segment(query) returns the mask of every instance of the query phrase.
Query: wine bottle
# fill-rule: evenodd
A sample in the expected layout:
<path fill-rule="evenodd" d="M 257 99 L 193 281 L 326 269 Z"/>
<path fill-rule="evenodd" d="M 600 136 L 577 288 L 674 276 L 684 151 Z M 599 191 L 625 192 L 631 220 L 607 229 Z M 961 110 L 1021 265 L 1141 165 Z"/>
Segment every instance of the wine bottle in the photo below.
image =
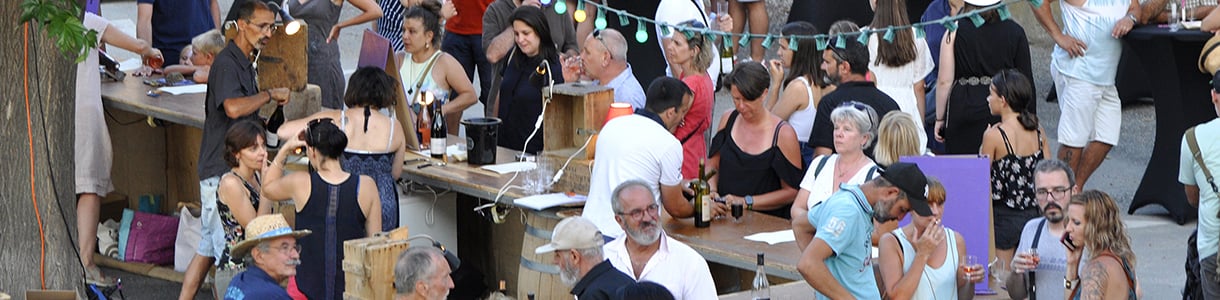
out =
<path fill-rule="evenodd" d="M 433 115 L 431 127 L 430 151 L 432 156 L 442 158 L 445 156 L 446 150 L 446 144 L 447 132 L 445 118 L 442 112 L 440 101 L 434 101 L 433 106 Z"/>
<path fill-rule="evenodd" d="M 722 46 L 719 57 L 720 61 L 720 71 L 719 78 L 717 82 L 716 90 L 719 91 L 723 87 L 729 73 L 733 71 L 734 58 L 735 56 L 733 49 L 736 44 L 732 44 L 727 47 Z M 721 37 L 726 39 L 729 37 Z"/>
<path fill-rule="evenodd" d="M 709 227 L 711 218 L 711 204 L 710 189 L 707 181 L 704 176 L 705 170 L 705 160 L 700 160 L 699 175 L 697 179 L 691 182 L 692 188 L 695 192 L 694 199 L 694 207 L 695 211 L 694 218 L 694 223 L 696 227 L 701 228 Z"/>
<path fill-rule="evenodd" d="M 278 148 L 280 144 L 277 133 L 279 128 L 285 123 L 285 119 L 283 109 L 283 105 L 277 105 L 273 113 L 267 121 L 266 123 L 265 142 L 267 148 L 274 149 Z"/>
<path fill-rule="evenodd" d="M 770 300 L 770 285 L 767 278 L 764 267 L 764 253 L 760 252 L 757 255 L 757 267 L 756 274 L 753 281 L 753 285 L 751 291 L 751 299 L 758 300 Z"/>
<path fill-rule="evenodd" d="M 432 119 L 430 108 L 431 110 L 431 105 L 422 105 L 418 117 L 416 125 L 417 135 L 419 142 L 419 147 L 418 149 L 426 155 L 430 155 L 431 145 L 431 117 Z"/>

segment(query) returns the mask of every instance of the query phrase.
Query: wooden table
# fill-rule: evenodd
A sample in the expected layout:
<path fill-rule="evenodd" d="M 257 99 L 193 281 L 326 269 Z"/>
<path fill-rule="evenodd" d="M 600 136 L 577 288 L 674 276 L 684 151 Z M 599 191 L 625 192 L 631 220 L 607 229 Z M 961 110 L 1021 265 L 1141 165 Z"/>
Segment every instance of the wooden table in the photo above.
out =
<path fill-rule="evenodd" d="M 104 82 L 101 86 L 101 92 L 104 105 L 108 108 L 117 109 L 153 117 L 174 123 L 199 128 L 203 128 L 205 93 L 176 95 L 164 93 L 157 97 L 148 96 L 147 92 L 155 88 L 142 83 L 148 77 L 140 77 L 129 75 L 121 82 Z"/>

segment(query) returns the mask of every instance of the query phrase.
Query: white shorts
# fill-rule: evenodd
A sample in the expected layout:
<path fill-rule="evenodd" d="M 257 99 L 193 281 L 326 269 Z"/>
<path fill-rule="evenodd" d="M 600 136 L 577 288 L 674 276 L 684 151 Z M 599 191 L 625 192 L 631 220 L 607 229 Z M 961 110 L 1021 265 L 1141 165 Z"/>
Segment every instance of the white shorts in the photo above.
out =
<path fill-rule="evenodd" d="M 200 181 L 201 217 L 201 226 L 199 246 L 197 250 L 198 255 L 214 258 L 219 258 L 225 244 L 224 231 L 220 221 L 217 204 L 217 193 L 221 176 L 215 176 Z"/>
<path fill-rule="evenodd" d="M 1078 148 L 1083 148 L 1089 141 L 1095 141 L 1111 145 L 1116 145 L 1119 139 L 1121 130 L 1121 104 L 1115 85 L 1101 86 L 1082 80 L 1070 77 L 1056 71 L 1051 73 L 1058 92 L 1059 105 L 1061 112 L 1058 128 L 1058 141 L 1061 145 Z"/>

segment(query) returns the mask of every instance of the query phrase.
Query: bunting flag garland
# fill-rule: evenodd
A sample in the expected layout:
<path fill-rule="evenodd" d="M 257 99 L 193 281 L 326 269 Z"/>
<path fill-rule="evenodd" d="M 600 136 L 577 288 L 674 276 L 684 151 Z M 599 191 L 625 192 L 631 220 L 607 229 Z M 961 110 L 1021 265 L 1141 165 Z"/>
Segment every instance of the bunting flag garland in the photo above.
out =
<path fill-rule="evenodd" d="M 815 39 L 818 50 L 825 50 L 829 45 L 830 39 L 835 38 L 834 47 L 841 48 L 846 47 L 846 38 L 853 36 L 862 44 L 868 44 L 870 34 L 883 33 L 881 40 L 888 43 L 894 41 L 896 30 L 913 29 L 917 38 L 926 38 L 924 27 L 928 25 L 941 25 L 949 32 L 957 31 L 959 19 L 968 19 L 976 26 L 982 26 L 986 21 L 981 14 L 993 10 L 997 12 L 1001 20 L 1010 20 L 1012 16 L 1009 5 L 1019 2 L 1027 2 L 1035 8 L 1043 5 L 1043 0 L 1004 0 L 999 4 L 945 18 L 906 25 L 881 28 L 862 29 L 858 32 L 844 32 L 833 36 L 828 34 L 806 35 L 790 35 L 768 34 L 762 35 L 746 33 L 738 34 L 706 28 L 691 28 L 660 23 L 653 19 L 628 13 L 593 0 L 578 0 L 576 9 L 571 13 L 575 22 L 584 22 L 588 20 L 587 5 L 594 5 L 597 10 L 594 24 L 597 29 L 605 29 L 607 25 L 606 14 L 610 11 L 618 16 L 620 26 L 625 27 L 634 19 L 638 26 L 635 36 L 637 42 L 644 43 L 648 40 L 647 26 L 658 26 L 662 36 L 668 36 L 674 30 L 682 32 L 689 37 L 697 31 L 712 38 L 719 36 L 725 48 L 732 47 L 732 38 L 738 38 L 738 46 L 747 48 L 752 38 L 763 38 L 763 48 L 770 49 L 775 38 L 787 39 L 788 48 L 793 51 L 798 50 L 798 40 Z M 567 13 L 567 4 L 562 0 L 541 0 L 544 7 L 553 5 L 554 11 L 559 14 Z"/>

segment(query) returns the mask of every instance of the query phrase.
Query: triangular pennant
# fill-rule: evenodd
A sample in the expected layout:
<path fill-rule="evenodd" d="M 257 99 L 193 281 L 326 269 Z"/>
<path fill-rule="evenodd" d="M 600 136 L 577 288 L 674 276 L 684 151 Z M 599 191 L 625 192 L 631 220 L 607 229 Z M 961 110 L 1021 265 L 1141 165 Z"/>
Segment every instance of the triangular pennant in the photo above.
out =
<path fill-rule="evenodd" d="M 836 47 L 837 48 L 844 49 L 846 46 L 846 39 L 844 35 L 840 34 L 836 36 L 835 48 Z"/>
<path fill-rule="evenodd" d="M 829 37 L 825 36 L 819 36 L 815 38 L 815 40 L 818 52 L 819 51 L 823 51 L 827 49 L 829 42 Z"/>
<path fill-rule="evenodd" d="M 766 49 L 770 49 L 773 41 L 773 36 L 769 34 L 765 37 L 765 38 L 762 43 L 762 46 Z"/>
<path fill-rule="evenodd" d="M 973 24 L 976 28 L 979 27 L 983 26 L 985 23 L 985 19 L 979 14 L 975 12 L 970 12 L 969 17 Z"/>
<path fill-rule="evenodd" d="M 1007 5 L 1007 4 L 1002 5 L 998 10 L 999 19 L 1003 21 L 1011 19 L 1011 13 Z"/>
<path fill-rule="evenodd" d="M 795 36 L 790 36 L 788 40 L 789 50 L 793 51 L 794 52 L 798 51 L 798 46 L 797 41 L 798 41 Z"/>
<path fill-rule="evenodd" d="M 748 45 L 750 41 L 750 34 L 746 33 L 743 33 L 739 41 L 739 46 L 743 48 L 748 47 Z"/>
<path fill-rule="evenodd" d="M 894 28 L 889 26 L 886 30 L 885 34 L 883 35 L 883 39 L 887 42 L 892 42 L 895 37 Z"/>
<path fill-rule="evenodd" d="M 626 15 L 622 12 L 618 12 L 617 14 L 619 19 L 620 25 L 620 26 L 625 27 L 629 24 L 629 19 L 627 15 Z"/>
<path fill-rule="evenodd" d="M 861 30 L 857 39 L 858 42 L 864 45 L 867 45 L 869 40 L 870 33 L 866 30 Z"/>

